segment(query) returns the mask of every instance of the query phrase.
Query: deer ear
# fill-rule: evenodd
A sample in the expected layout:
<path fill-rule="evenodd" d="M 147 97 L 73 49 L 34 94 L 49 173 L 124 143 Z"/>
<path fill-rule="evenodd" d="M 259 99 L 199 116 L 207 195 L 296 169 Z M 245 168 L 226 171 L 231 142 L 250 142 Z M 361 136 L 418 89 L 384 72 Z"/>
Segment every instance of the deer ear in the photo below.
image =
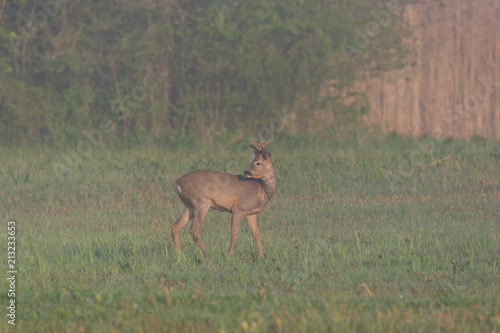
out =
<path fill-rule="evenodd" d="M 272 159 L 271 153 L 268 151 L 263 147 L 262 146 L 261 153 L 264 158 L 265 159 L 271 161 Z"/>
<path fill-rule="evenodd" d="M 251 145 L 251 147 L 256 157 L 258 154 L 261 154 L 261 151 L 253 145 Z"/>

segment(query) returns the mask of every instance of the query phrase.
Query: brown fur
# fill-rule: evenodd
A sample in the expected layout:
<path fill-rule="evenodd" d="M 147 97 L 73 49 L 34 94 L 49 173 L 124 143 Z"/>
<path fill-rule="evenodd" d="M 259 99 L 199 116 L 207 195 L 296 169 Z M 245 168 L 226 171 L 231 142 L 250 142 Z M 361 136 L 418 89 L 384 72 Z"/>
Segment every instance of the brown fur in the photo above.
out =
<path fill-rule="evenodd" d="M 260 144 L 261 150 L 252 145 L 255 157 L 250 167 L 244 172 L 245 176 L 207 170 L 195 170 L 183 176 L 177 180 L 177 191 L 186 208 L 171 228 L 174 242 L 176 249 L 180 252 L 179 241 L 179 234 L 182 228 L 193 218 L 193 222 L 190 229 L 190 234 L 206 256 L 206 248 L 199 235 L 200 227 L 209 209 L 228 212 L 232 213 L 231 226 L 231 238 L 228 255 L 232 254 L 241 219 L 246 216 L 248 224 L 255 239 L 260 257 L 263 255 L 260 240 L 260 236 L 257 226 L 256 214 L 260 213 L 265 207 L 274 193 L 276 180 L 274 170 L 271 161 L 271 154 Z"/>

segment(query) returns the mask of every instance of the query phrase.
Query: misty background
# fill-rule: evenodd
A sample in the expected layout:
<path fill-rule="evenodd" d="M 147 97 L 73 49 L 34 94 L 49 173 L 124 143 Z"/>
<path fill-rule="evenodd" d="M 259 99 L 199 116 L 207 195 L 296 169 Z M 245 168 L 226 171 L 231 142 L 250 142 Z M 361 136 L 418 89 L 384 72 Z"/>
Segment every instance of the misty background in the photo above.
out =
<path fill-rule="evenodd" d="M 12 1 L 0 0 L 0 144 L 18 146 L 33 144 L 58 147 L 77 142 L 84 137 L 82 132 L 97 129 L 103 120 L 111 120 L 114 129 L 103 137 L 105 146 L 127 146 L 148 143 L 169 145 L 188 144 L 199 141 L 211 143 L 239 140 L 249 135 L 255 136 L 280 114 L 288 120 L 283 135 L 318 135 L 334 139 L 389 132 L 418 136 L 426 135 L 500 137 L 500 99 L 498 86 L 491 83 L 500 81 L 500 3 L 493 1 L 367 1 L 188 1 L 143 1 L 119 0 L 107 2 L 70 0 L 52 1 Z M 490 83 L 477 98 L 476 91 L 485 79 Z"/>

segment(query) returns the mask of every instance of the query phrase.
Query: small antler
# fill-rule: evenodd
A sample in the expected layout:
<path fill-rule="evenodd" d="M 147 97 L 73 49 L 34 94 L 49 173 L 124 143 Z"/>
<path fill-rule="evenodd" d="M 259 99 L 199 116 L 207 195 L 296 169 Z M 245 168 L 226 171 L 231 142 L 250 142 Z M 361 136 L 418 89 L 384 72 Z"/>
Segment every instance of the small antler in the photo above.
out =
<path fill-rule="evenodd" d="M 270 140 L 266 143 L 264 145 L 264 141 L 262 139 L 260 144 L 259 142 L 259 145 L 263 148 L 264 148 L 271 143 L 271 140 Z"/>
<path fill-rule="evenodd" d="M 258 147 L 265 148 L 269 143 L 270 145 L 271 141 L 270 139 L 269 142 L 265 143 L 265 141 L 261 137 L 259 144 L 256 144 L 254 139 L 254 145 L 257 149 Z"/>

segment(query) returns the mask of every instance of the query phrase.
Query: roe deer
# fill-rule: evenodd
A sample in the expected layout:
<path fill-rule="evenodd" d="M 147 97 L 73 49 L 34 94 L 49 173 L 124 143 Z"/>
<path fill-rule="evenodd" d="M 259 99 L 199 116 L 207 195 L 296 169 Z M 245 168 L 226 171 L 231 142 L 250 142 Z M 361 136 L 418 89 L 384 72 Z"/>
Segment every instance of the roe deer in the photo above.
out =
<path fill-rule="evenodd" d="M 193 222 L 190 229 L 190 233 L 205 255 L 207 251 L 205 246 L 200 237 L 200 227 L 208 210 L 213 209 L 232 213 L 231 224 L 231 235 L 228 256 L 232 254 L 241 219 L 246 216 L 247 222 L 255 240 L 259 254 L 259 258 L 263 256 L 260 240 L 260 236 L 257 226 L 257 214 L 263 210 L 275 192 L 275 173 L 271 161 L 271 154 L 265 148 L 266 144 L 261 140 L 258 145 L 250 145 L 256 157 L 248 169 L 244 171 L 244 175 L 235 175 L 221 172 L 206 170 L 195 170 L 183 176 L 176 181 L 177 187 L 177 192 L 186 208 L 171 228 L 173 238 L 176 249 L 180 253 L 179 240 L 179 234 L 182 228 L 193 218 Z"/>

